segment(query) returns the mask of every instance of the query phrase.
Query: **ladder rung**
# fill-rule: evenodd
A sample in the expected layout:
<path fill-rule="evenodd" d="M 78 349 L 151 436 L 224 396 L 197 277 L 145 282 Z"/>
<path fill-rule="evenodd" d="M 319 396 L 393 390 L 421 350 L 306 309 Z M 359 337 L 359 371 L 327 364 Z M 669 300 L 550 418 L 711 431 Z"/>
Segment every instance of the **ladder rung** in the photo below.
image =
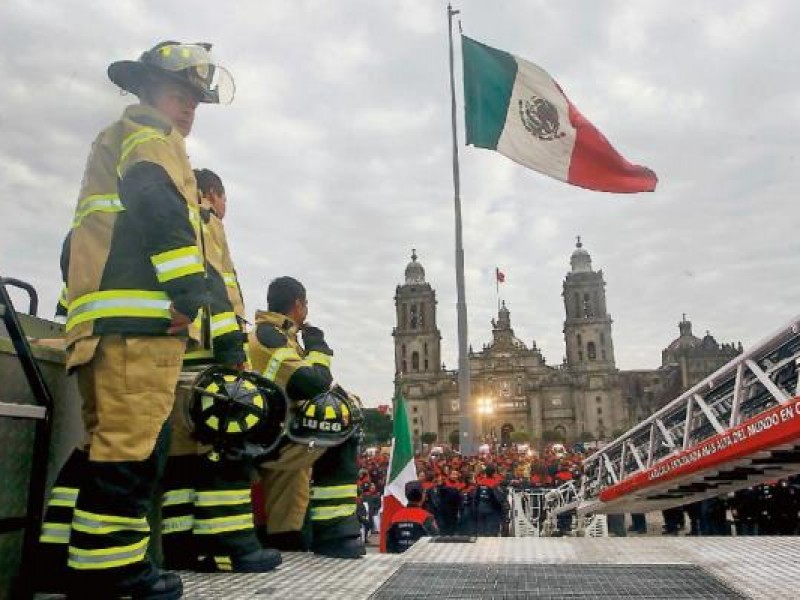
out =
<path fill-rule="evenodd" d="M 26 418 L 29 419 L 44 419 L 46 416 L 46 411 L 45 407 L 26 404 L 10 403 L 0 402 L 0 417 Z"/>

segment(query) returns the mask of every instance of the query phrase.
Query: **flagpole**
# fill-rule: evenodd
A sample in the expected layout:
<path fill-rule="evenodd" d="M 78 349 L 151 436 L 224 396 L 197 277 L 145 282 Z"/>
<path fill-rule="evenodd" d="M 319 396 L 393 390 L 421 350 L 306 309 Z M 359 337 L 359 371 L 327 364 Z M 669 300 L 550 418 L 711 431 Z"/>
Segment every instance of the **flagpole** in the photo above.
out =
<path fill-rule="evenodd" d="M 447 9 L 448 19 L 450 79 L 451 97 L 451 112 L 453 155 L 453 167 L 455 222 L 457 306 L 458 340 L 459 354 L 458 383 L 461 420 L 460 431 L 462 436 L 460 448 L 463 455 L 475 455 L 473 425 L 471 415 L 470 373 L 467 349 L 467 311 L 465 295 L 464 268 L 464 252 L 463 248 L 460 191 L 460 177 L 458 157 L 458 146 L 456 122 L 456 109 L 453 38 L 453 17 L 461 12 L 455 9 L 448 3 Z"/>
<path fill-rule="evenodd" d="M 499 271 L 499 267 L 496 266 L 495 278 L 496 284 L 497 307 L 498 312 L 499 314 L 500 308 L 499 285 L 500 280 Z"/>

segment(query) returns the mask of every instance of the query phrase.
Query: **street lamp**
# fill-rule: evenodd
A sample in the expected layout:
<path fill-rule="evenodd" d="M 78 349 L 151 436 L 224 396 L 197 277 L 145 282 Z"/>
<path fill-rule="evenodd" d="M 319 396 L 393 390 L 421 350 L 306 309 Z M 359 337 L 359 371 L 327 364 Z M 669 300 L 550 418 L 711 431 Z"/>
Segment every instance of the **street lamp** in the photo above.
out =
<path fill-rule="evenodd" d="M 494 414 L 494 399 L 490 397 L 482 397 L 477 399 L 477 410 L 481 423 L 481 430 L 482 436 L 485 435 L 485 417 Z"/>

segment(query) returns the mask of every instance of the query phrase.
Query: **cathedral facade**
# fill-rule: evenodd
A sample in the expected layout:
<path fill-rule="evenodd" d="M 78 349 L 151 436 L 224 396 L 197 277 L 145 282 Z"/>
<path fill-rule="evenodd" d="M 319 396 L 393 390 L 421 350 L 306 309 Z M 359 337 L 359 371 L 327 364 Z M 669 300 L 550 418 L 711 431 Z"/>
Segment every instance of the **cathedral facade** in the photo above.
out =
<path fill-rule="evenodd" d="M 610 439 L 671 399 L 682 390 L 731 359 L 738 351 L 731 345 L 720 346 L 709 334 L 702 341 L 691 335 L 691 324 L 684 319 L 681 324 L 681 336 L 664 351 L 661 366 L 651 370 L 619 371 L 615 364 L 612 321 L 607 309 L 603 271 L 593 271 L 591 257 L 578 239 L 562 288 L 565 316 L 563 327 L 566 360 L 560 365 L 548 365 L 534 340 L 529 346 L 514 335 L 510 311 L 503 302 L 492 324 L 492 340 L 479 351 L 469 349 L 472 417 L 478 437 L 483 441 L 508 444 L 513 431 L 526 431 L 532 441 L 585 441 Z M 436 296 L 414 251 L 405 271 L 405 282 L 395 288 L 396 325 L 392 333 L 394 339 L 396 382 L 407 401 L 414 442 L 419 446 L 422 432 L 436 433 L 438 442 L 448 442 L 466 417 L 459 402 L 457 370 L 446 370 L 441 360 L 441 337 L 437 324 Z"/>

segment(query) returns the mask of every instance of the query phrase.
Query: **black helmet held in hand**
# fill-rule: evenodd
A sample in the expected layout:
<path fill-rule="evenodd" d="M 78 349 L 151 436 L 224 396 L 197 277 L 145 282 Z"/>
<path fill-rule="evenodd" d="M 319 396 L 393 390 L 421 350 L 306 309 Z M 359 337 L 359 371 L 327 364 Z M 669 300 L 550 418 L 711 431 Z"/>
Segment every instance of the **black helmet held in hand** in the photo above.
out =
<path fill-rule="evenodd" d="M 202 443 L 212 445 L 216 451 L 243 453 L 250 456 L 263 455 L 274 449 L 285 431 L 287 412 L 287 401 L 282 391 L 277 385 L 254 372 L 247 371 L 241 372 L 226 367 L 212 366 L 200 373 L 192 385 L 193 393 L 189 409 L 194 437 Z"/>
<path fill-rule="evenodd" d="M 358 431 L 363 418 L 360 399 L 356 396 L 348 393 L 339 386 L 334 386 L 332 389 L 313 398 L 299 403 L 295 409 L 287 431 L 287 437 L 296 443 L 328 447 L 336 446 L 343 443 Z"/>

